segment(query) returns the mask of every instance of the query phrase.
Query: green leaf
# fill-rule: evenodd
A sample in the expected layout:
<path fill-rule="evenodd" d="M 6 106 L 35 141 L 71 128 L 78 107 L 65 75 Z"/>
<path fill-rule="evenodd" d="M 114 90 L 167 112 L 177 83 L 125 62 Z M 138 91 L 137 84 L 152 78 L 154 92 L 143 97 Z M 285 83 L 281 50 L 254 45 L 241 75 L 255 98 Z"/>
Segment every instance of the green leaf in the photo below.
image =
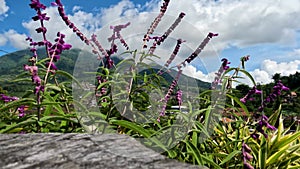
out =
<path fill-rule="evenodd" d="M 134 123 L 128 121 L 122 120 L 111 120 L 110 122 L 115 125 L 119 125 L 126 128 L 133 130 L 136 132 L 140 133 L 140 134 L 146 138 L 150 137 L 151 135 L 147 130 L 140 126 Z"/>
<path fill-rule="evenodd" d="M 1 107 L 0 108 L 0 112 L 3 112 L 10 109 L 11 108 L 15 108 L 22 105 L 34 105 L 35 101 L 34 99 L 30 98 L 21 98 L 21 99 L 10 102 Z"/>
<path fill-rule="evenodd" d="M 206 156 L 202 155 L 201 154 L 198 148 L 194 146 L 191 142 L 188 141 L 184 141 L 184 142 L 189 149 L 190 149 L 192 154 L 193 154 L 193 156 L 196 160 L 198 164 L 203 164 L 202 160 L 206 162 L 212 166 L 213 166 L 214 169 L 221 169 L 221 167 L 217 164 L 210 158 Z"/>
<path fill-rule="evenodd" d="M 177 152 L 174 150 L 169 150 L 168 153 L 168 157 L 172 158 L 172 159 L 176 157 L 177 156 Z"/>
<path fill-rule="evenodd" d="M 250 115 L 248 110 L 245 104 L 244 104 L 239 100 L 240 99 L 236 97 L 229 94 L 226 94 L 226 96 L 234 100 L 244 111 L 248 116 Z"/>
<path fill-rule="evenodd" d="M 45 90 L 51 89 L 59 92 L 61 91 L 61 88 L 55 85 L 51 84 L 47 83 L 49 84 L 46 84 L 46 89 Z"/>
<path fill-rule="evenodd" d="M 44 117 L 43 117 L 39 120 L 42 121 L 61 121 L 59 120 L 64 121 L 66 121 L 74 123 L 78 123 L 78 122 L 72 119 L 70 118 L 72 117 L 64 116 L 46 116 Z"/>
<path fill-rule="evenodd" d="M 151 133 L 142 127 L 134 123 L 128 121 L 122 120 L 110 120 L 110 124 L 111 123 L 115 125 L 119 125 L 126 128 L 130 129 L 138 133 L 139 133 L 146 138 L 147 138 L 157 145 L 158 146 L 162 148 L 163 150 L 168 151 L 168 150 L 160 141 L 153 137 L 149 137 L 151 136 Z"/>
<path fill-rule="evenodd" d="M 270 125 L 271 124 L 273 126 L 275 126 L 276 123 L 279 118 L 281 118 L 281 111 L 282 107 L 280 103 L 279 108 L 274 112 L 276 113 L 274 113 L 270 116 L 268 121 Z"/>
<path fill-rule="evenodd" d="M 81 84 L 74 76 L 67 72 L 61 70 L 57 70 L 56 73 L 57 74 L 59 74 L 64 76 L 70 79 L 72 79 L 72 81 L 76 83 L 80 88 L 83 88 Z"/>
<path fill-rule="evenodd" d="M 184 142 L 188 148 L 189 148 L 191 153 L 193 154 L 193 158 L 195 158 L 198 164 L 203 164 L 202 157 L 201 159 L 201 154 L 198 148 L 193 145 L 193 144 L 188 141 L 184 141 Z"/>
<path fill-rule="evenodd" d="M 275 163 L 279 161 L 281 159 L 280 156 L 284 154 L 285 152 L 286 154 L 286 152 L 289 147 L 290 146 L 287 146 L 283 147 L 280 149 L 281 150 L 271 155 L 266 161 L 266 166 L 270 165 L 274 165 L 272 164 Z"/>
<path fill-rule="evenodd" d="M 224 164 L 230 160 L 235 156 L 238 154 L 242 153 L 241 152 L 240 150 L 236 150 L 227 155 L 227 157 L 218 165 L 223 165 Z"/>
<path fill-rule="evenodd" d="M 267 157 L 267 152 L 268 154 L 267 150 L 268 150 L 267 146 L 267 142 L 265 138 L 266 137 L 262 137 L 262 138 L 259 151 L 259 158 L 258 160 L 259 164 L 258 164 L 260 169 L 265 169 Z"/>
<path fill-rule="evenodd" d="M 24 126 L 28 126 L 34 124 L 36 124 L 36 120 L 30 119 L 28 119 L 19 123 L 14 123 L 16 124 L 11 125 L 4 129 L 0 131 L 0 133 L 12 133 L 10 132 L 14 131 L 14 129 L 19 128 L 24 128 Z"/>
<path fill-rule="evenodd" d="M 273 149 L 279 149 L 286 146 L 287 145 L 288 145 L 300 138 L 300 132 L 295 132 L 295 133 L 284 136 L 279 140 L 278 141 L 278 142 L 274 144 Z"/>
<path fill-rule="evenodd" d="M 88 116 L 97 117 L 102 119 L 106 119 L 106 115 L 99 112 L 90 112 L 89 111 Z"/>
<path fill-rule="evenodd" d="M 28 78 L 19 78 L 17 79 L 9 81 L 13 83 L 22 82 L 32 82 L 32 79 Z"/>
<path fill-rule="evenodd" d="M 249 77 L 252 82 L 255 87 L 256 85 L 256 83 L 254 79 L 250 73 L 245 70 L 241 69 L 239 71 L 243 73 L 248 77 Z"/>

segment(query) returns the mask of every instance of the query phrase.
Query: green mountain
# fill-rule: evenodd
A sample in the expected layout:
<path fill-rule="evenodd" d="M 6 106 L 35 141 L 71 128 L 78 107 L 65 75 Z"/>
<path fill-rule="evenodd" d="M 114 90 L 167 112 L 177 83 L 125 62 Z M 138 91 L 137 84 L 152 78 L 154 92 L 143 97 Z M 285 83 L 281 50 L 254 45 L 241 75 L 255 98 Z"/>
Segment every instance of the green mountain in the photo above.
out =
<path fill-rule="evenodd" d="M 2 88 L 12 95 L 20 96 L 26 89 L 30 89 L 31 83 L 20 82 L 16 83 L 12 83 L 11 80 L 14 80 L 19 74 L 27 72 L 23 70 L 23 65 L 28 64 L 28 60 L 32 54 L 28 49 L 26 50 L 22 50 L 7 54 L 1 57 L 0 58 L 0 89 Z M 72 50 L 64 51 L 61 55 L 61 59 L 55 64 L 59 69 L 67 72 L 73 75 L 74 66 L 79 55 L 86 57 L 92 56 L 96 57 L 87 52 L 85 53 L 81 53 L 85 51 L 78 49 L 70 49 Z M 189 89 L 200 89 L 201 91 L 209 88 L 211 83 L 204 82 L 200 80 L 196 79 L 190 77 L 185 75 L 181 75 L 181 80 L 183 83 L 183 85 L 189 85 Z M 45 49 L 38 49 L 38 54 L 41 59 L 46 57 L 45 53 Z M 173 80 L 172 76 L 167 74 L 162 76 L 169 82 Z M 117 57 L 111 57 L 117 65 L 122 59 Z M 176 70 L 171 70 L 171 74 L 176 74 Z M 162 68 L 158 65 L 154 67 Z M 79 69 L 84 71 L 84 66 L 83 69 Z M 97 64 L 99 63 L 94 63 Z"/>

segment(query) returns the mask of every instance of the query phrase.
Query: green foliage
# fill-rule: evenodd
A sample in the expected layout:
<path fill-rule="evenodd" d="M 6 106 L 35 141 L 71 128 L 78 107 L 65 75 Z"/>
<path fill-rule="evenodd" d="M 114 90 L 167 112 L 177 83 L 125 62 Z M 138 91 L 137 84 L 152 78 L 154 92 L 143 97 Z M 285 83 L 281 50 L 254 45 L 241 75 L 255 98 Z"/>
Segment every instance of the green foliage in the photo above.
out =
<path fill-rule="evenodd" d="M 292 114 L 299 117 L 300 109 L 300 97 L 292 98 L 287 97 L 288 92 L 283 93 L 273 104 L 268 104 L 264 109 L 263 114 L 257 114 L 257 109 L 261 104 L 262 99 L 267 97 L 272 91 L 274 83 L 263 85 L 257 85 L 250 73 L 245 70 L 245 63 L 249 58 L 241 57 L 241 67 L 223 68 L 220 77 L 221 84 L 218 89 L 208 90 L 211 84 L 196 80 L 195 86 L 188 86 L 194 79 L 181 74 L 181 79 L 195 96 L 190 102 L 185 103 L 187 110 L 175 110 L 170 107 L 179 103 L 175 95 L 179 89 L 178 85 L 168 93 L 170 98 L 166 103 L 165 115 L 157 118 L 164 104 L 148 93 L 154 94 L 161 99 L 165 97 L 169 87 L 174 79 L 168 73 L 162 74 L 156 73 L 161 70 L 166 72 L 166 68 L 159 65 L 148 65 L 143 62 L 159 56 L 127 50 L 126 54 L 131 54 L 132 58 L 126 59 L 121 59 L 117 57 L 112 57 L 115 64 L 113 69 L 109 69 L 104 65 L 97 63 L 92 63 L 99 69 L 89 73 L 85 63 L 76 68 L 83 71 L 73 73 L 74 66 L 79 54 L 83 55 L 87 64 L 90 57 L 95 57 L 91 53 L 77 49 L 64 52 L 61 56 L 61 60 L 55 65 L 60 69 L 53 74 L 46 71 L 45 63 L 49 60 L 44 49 L 39 49 L 37 53 L 40 57 L 37 63 L 39 67 L 39 76 L 43 77 L 44 91 L 35 95 L 30 74 L 21 69 L 30 57 L 29 50 L 20 51 L 1 57 L 0 61 L 5 64 L 0 65 L 0 93 L 19 96 L 20 99 L 7 102 L 0 100 L 0 133 L 22 133 L 53 132 L 67 133 L 72 132 L 90 132 L 126 134 L 140 140 L 145 145 L 173 159 L 197 165 L 202 165 L 212 168 L 245 168 L 246 162 L 255 168 L 265 169 L 300 168 L 300 126 L 293 121 L 288 125 L 284 121 L 284 116 Z M 263 91 L 263 96 L 255 96 L 255 101 L 244 104 L 239 99 L 249 92 L 250 87 L 241 83 L 233 90 L 231 82 L 237 82 L 241 77 L 239 73 L 245 75 L 259 89 Z M 281 77 L 279 73 L 273 76 L 274 82 L 280 81 L 299 95 L 300 72 L 286 77 Z M 93 85 L 93 91 L 84 92 L 83 85 L 75 76 L 88 80 L 86 74 L 91 74 L 102 78 L 103 81 L 87 85 Z M 258 118 L 262 115 L 271 116 L 265 123 L 276 127 L 277 131 L 269 131 L 264 125 L 260 130 Z M 246 152 L 251 155 L 245 160 L 245 152 L 243 144 L 247 144 L 252 151 Z M 73 90 L 81 91 L 80 100 L 75 100 Z M 169 68 L 170 74 L 178 74 L 175 70 Z M 94 97 L 96 97 L 96 104 L 91 106 Z M 229 114 L 230 118 L 224 119 L 225 113 Z M 251 137 L 252 134 L 258 134 L 258 138 Z M 266 132 L 267 137 L 263 135 L 261 129 Z M 137 70 L 139 67 L 146 68 L 141 71 Z M 24 116 L 20 108 L 24 108 Z M 72 81 L 75 86 L 72 90 Z"/>
<path fill-rule="evenodd" d="M 38 103 L 33 92 L 33 88 L 31 80 L 30 75 L 26 73 L 22 73 L 15 79 L 10 83 L 16 86 L 14 89 L 24 90 L 21 96 L 23 97 L 18 100 L 6 103 L 2 101 L 0 103 L 0 133 L 20 133 L 43 132 L 60 132 L 64 133 L 71 132 L 83 132 L 83 129 L 81 128 L 80 121 L 77 116 L 73 109 L 72 102 L 73 100 L 70 86 L 73 76 L 66 72 L 62 71 L 57 71 L 57 74 L 51 75 L 49 81 L 52 83 L 47 83 L 45 87 L 45 92 L 42 93 L 41 98 L 42 102 Z M 25 116 L 20 116 L 20 111 L 18 108 L 25 105 Z M 64 79 L 70 79 L 59 83 L 57 77 L 64 77 Z M 44 75 L 45 72 L 41 67 L 40 71 L 40 75 Z M 24 84 L 23 89 L 21 84 Z M 45 64 L 44 62 L 39 64 Z M 47 60 L 41 61 L 46 62 Z"/>
<path fill-rule="evenodd" d="M 141 72 L 130 71 L 128 76 L 120 76 L 116 73 L 118 67 L 122 68 L 122 64 L 136 64 L 128 60 L 119 60 L 114 71 L 99 66 L 99 71 L 94 73 L 109 80 L 99 85 L 97 89 L 106 88 L 109 92 L 97 98 L 99 107 L 94 111 L 88 110 L 83 104 L 94 93 L 87 93 L 80 102 L 73 101 L 71 85 L 71 80 L 81 86 L 80 82 L 68 72 L 60 70 L 51 75 L 42 96 L 42 102 L 38 104 L 33 93 L 29 74 L 21 73 L 11 84 L 19 87 L 19 84 L 25 84 L 29 87 L 19 100 L 7 103 L 0 102 L 0 133 L 62 132 L 63 133 L 92 131 L 87 126 L 93 125 L 93 132 L 117 133 L 129 135 L 136 138 L 146 138 L 143 144 L 152 148 L 163 150 L 168 157 L 189 163 L 206 166 L 210 168 L 243 168 L 242 140 L 246 142 L 252 149 L 251 154 L 253 158 L 249 163 L 256 168 L 268 169 L 279 168 L 298 168 L 300 164 L 300 133 L 299 128 L 290 134 L 289 130 L 297 125 L 289 126 L 284 125 L 283 115 L 285 115 L 287 110 L 293 110 L 289 105 L 299 105 L 298 98 L 292 103 L 279 102 L 285 97 L 278 98 L 278 103 L 269 105 L 265 110 L 266 115 L 271 115 L 269 123 L 279 128 L 274 132 L 267 132 L 268 138 L 260 134 L 258 140 L 253 139 L 250 135 L 253 131 L 257 123 L 251 117 L 251 112 L 255 111 L 261 102 L 260 97 L 256 97 L 254 102 L 244 104 L 238 99 L 245 95 L 250 88 L 246 85 L 241 84 L 234 89 L 229 90 L 224 87 L 220 89 L 227 97 L 228 102 L 225 107 L 238 112 L 231 112 L 234 120 L 229 122 L 219 121 L 211 132 L 208 124 L 214 123 L 214 112 L 223 108 L 220 101 L 212 102 L 211 98 L 214 91 L 208 90 L 202 91 L 198 87 L 199 97 L 192 100 L 199 103 L 198 108 L 195 109 L 189 105 L 189 113 L 185 114 L 179 111 L 169 110 L 170 105 L 178 104 L 175 99 L 170 99 L 167 106 L 167 115 L 157 122 L 156 116 L 162 103 L 152 101 L 148 93 L 156 91 L 159 96 L 163 97 L 167 87 L 171 84 L 172 78 L 165 75 L 161 76 L 155 74 L 159 69 L 148 69 Z M 165 142 L 160 141 L 161 135 L 178 121 L 179 116 L 184 122 L 193 121 L 189 126 L 178 126 L 183 128 L 187 127 L 186 134 L 176 133 Z M 129 78 L 133 78 L 130 92 L 120 89 L 117 95 L 110 95 L 113 86 L 128 85 Z M 225 79 L 223 86 L 228 86 L 227 82 L 234 77 L 235 72 L 242 69 L 231 68 L 226 71 L 222 78 Z M 117 109 L 118 103 L 134 109 L 132 116 L 125 116 Z M 272 92 L 272 84 L 257 86 L 264 91 L 263 98 Z M 19 117 L 18 106 L 27 105 L 25 117 Z M 178 138 L 182 137 L 181 141 L 173 144 L 172 137 Z M 239 117 L 239 110 L 245 112 L 248 117 Z M 74 105 L 79 106 L 82 112 L 75 111 Z M 242 72 L 251 79 L 251 75 L 244 70 Z M 41 75 L 45 75 L 45 70 L 41 69 Z M 148 123 L 138 123 L 142 120 Z M 81 120 L 87 117 L 88 121 Z M 41 112 L 37 113 L 40 107 Z M 103 98 L 107 102 L 102 102 Z M 154 108 L 149 108 L 150 104 Z M 169 150 L 169 146 L 174 147 Z M 40 60 L 43 62 L 48 60 Z"/>

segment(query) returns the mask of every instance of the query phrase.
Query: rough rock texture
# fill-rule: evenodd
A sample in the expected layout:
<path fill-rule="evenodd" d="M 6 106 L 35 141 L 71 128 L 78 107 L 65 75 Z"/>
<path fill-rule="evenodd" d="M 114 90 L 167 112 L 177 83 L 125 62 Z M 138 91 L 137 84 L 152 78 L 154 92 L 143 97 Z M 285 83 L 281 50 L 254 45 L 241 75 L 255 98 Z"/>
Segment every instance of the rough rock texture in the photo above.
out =
<path fill-rule="evenodd" d="M 0 135 L 0 169 L 30 169 L 39 168 L 46 169 L 51 168 L 70 169 L 79 169 L 83 168 L 92 169 L 137 169 L 166 169 L 170 168 L 175 169 L 182 169 L 186 168 L 191 169 L 204 167 L 195 166 L 182 163 L 175 160 L 171 160 L 151 150 L 146 148 L 141 144 L 129 136 L 112 134 L 100 134 L 96 135 L 90 134 L 72 134 L 10 134 Z"/>

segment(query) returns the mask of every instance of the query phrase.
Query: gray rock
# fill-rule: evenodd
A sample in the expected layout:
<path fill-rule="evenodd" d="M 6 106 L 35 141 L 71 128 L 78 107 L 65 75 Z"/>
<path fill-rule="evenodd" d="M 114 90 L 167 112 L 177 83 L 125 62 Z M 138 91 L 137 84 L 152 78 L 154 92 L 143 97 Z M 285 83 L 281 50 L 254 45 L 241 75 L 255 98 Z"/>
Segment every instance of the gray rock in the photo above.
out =
<path fill-rule="evenodd" d="M 0 135 L 0 169 L 46 169 L 50 168 L 67 169 L 81 169 L 85 168 L 90 169 L 160 169 L 166 169 L 170 168 L 175 169 L 181 169 L 186 168 L 190 169 L 203 168 L 205 167 L 194 166 L 169 159 L 144 146 L 134 139 L 126 135 L 108 134 L 79 134 L 75 133 L 69 134 L 45 134 L 6 134 Z"/>

